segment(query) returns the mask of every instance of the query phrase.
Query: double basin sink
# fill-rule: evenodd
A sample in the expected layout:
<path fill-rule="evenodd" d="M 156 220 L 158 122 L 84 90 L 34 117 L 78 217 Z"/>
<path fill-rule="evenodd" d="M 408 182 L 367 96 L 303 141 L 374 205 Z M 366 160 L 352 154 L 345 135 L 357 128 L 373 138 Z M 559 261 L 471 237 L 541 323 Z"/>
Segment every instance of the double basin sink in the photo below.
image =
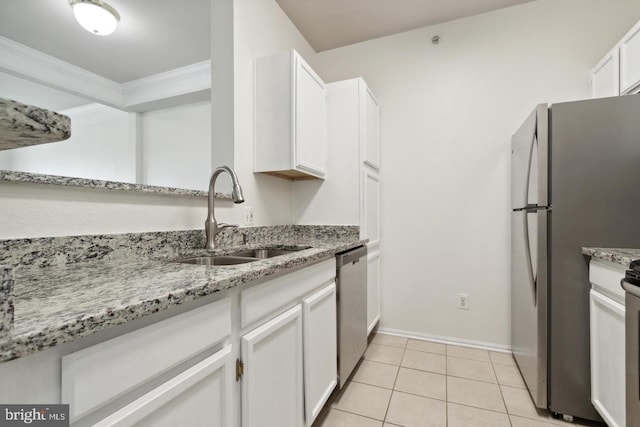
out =
<path fill-rule="evenodd" d="M 190 264 L 210 266 L 228 266 L 242 264 L 270 258 L 278 256 L 285 255 L 309 248 L 308 246 L 299 246 L 297 247 L 291 247 L 284 249 L 280 248 L 276 249 L 272 248 L 245 250 L 225 255 L 216 255 L 196 256 L 179 259 L 175 262 Z"/>

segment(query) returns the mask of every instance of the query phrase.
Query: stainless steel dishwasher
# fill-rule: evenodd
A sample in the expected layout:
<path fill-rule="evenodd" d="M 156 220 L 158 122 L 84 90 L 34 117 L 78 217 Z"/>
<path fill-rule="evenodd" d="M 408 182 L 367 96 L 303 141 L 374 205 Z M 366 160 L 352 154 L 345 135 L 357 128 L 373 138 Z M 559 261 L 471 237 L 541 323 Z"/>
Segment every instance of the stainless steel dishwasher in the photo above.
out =
<path fill-rule="evenodd" d="M 337 268 L 336 276 L 337 290 L 338 318 L 338 366 L 339 388 L 342 388 L 366 350 L 367 344 L 367 250 L 366 246 L 361 246 L 351 250 L 336 254 Z"/>

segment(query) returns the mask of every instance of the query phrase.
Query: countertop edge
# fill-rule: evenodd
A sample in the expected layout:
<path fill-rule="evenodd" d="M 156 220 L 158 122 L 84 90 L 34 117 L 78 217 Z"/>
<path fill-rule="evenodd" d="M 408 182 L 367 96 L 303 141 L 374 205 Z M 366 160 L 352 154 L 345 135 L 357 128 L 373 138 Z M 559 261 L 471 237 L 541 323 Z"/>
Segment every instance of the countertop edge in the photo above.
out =
<path fill-rule="evenodd" d="M 97 190 L 135 192 L 171 196 L 180 196 L 201 198 L 205 198 L 209 195 L 206 191 L 163 186 L 122 182 L 97 179 L 74 177 L 5 170 L 0 170 L 0 181 L 27 184 L 35 184 L 52 185 L 81 188 L 89 188 Z M 231 193 L 224 193 L 216 192 L 214 198 L 224 200 L 232 200 Z"/>
<path fill-rule="evenodd" d="M 640 259 L 640 249 L 628 248 L 606 248 L 586 247 L 582 247 L 582 254 L 593 258 L 611 262 L 626 267 L 635 260 Z"/>

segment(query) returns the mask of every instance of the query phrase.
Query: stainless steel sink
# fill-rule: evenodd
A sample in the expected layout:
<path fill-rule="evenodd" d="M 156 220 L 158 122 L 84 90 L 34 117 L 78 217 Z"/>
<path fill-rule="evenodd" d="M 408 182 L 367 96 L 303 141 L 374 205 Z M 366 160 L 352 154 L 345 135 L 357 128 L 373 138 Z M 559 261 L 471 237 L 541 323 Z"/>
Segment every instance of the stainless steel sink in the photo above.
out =
<path fill-rule="evenodd" d="M 262 259 L 271 258 L 277 256 L 290 254 L 298 251 L 304 248 L 294 248 L 292 249 L 256 249 L 238 252 L 232 254 L 230 255 L 241 257 L 248 257 Z"/>
<path fill-rule="evenodd" d="M 212 266 L 216 266 L 235 265 L 242 264 L 258 260 L 258 258 L 253 258 L 233 256 L 223 255 L 219 255 L 215 256 L 202 256 L 185 258 L 177 260 L 174 262 L 182 263 L 199 265 Z"/>
<path fill-rule="evenodd" d="M 306 246 L 298 246 L 300 247 L 278 248 L 263 248 L 240 251 L 226 255 L 211 255 L 187 257 L 174 261 L 180 263 L 210 266 L 226 266 L 242 264 L 283 255 L 285 255 L 310 248 Z"/>

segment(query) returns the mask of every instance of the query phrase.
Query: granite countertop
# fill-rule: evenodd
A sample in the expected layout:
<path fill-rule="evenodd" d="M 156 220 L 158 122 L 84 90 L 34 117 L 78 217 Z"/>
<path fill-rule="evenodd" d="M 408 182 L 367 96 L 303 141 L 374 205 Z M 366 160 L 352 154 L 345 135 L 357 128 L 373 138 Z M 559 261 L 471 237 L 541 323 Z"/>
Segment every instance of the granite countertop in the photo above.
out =
<path fill-rule="evenodd" d="M 333 257 L 337 253 L 367 243 L 352 234 L 329 239 L 315 238 L 311 235 L 281 239 L 268 244 L 251 242 L 247 245 L 226 246 L 216 250 L 215 254 L 224 254 L 246 249 L 271 246 L 303 246 L 308 248 L 289 254 L 239 265 L 210 267 L 171 262 L 177 258 L 205 254 L 205 249 L 189 249 L 157 255 L 128 253 L 126 257 L 112 259 L 108 257 L 62 265 L 55 264 L 14 269 L 15 277 L 13 303 L 15 316 L 13 327 L 6 339 L 0 339 L 0 362 L 4 362 L 84 337 L 99 331 L 191 301 L 262 278 L 273 277 L 299 267 Z"/>
<path fill-rule="evenodd" d="M 93 188 L 101 190 L 133 191 L 140 193 L 148 193 L 164 195 L 186 196 L 197 197 L 208 197 L 208 191 L 169 187 L 113 181 L 86 178 L 41 174 L 36 173 L 7 170 L 0 170 L 0 181 L 16 183 L 25 183 L 55 185 L 84 188 Z M 216 192 L 214 198 L 231 200 L 231 194 Z"/>
<path fill-rule="evenodd" d="M 600 259 L 622 265 L 626 267 L 634 260 L 640 259 L 640 249 L 626 248 L 602 248 L 582 247 L 582 254 L 590 256 L 593 258 Z"/>
<path fill-rule="evenodd" d="M 0 150 L 5 150 L 65 140 L 71 137 L 71 122 L 69 117 L 44 109 L 34 106 L 21 103 L 10 99 L 0 98 Z"/>

